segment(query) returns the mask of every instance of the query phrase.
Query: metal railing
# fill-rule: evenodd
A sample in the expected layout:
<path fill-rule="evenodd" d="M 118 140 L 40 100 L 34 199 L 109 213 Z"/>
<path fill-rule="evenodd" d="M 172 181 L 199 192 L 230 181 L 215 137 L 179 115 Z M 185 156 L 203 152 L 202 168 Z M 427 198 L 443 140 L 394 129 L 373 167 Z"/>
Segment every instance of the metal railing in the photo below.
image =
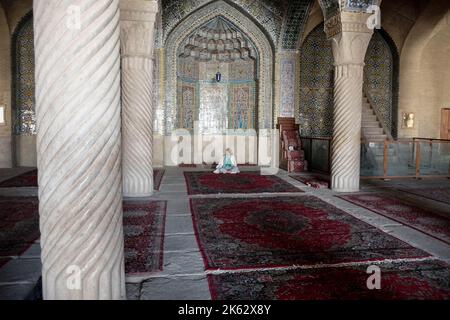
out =
<path fill-rule="evenodd" d="M 370 179 L 427 178 L 442 177 L 446 177 L 450 178 L 450 140 L 422 138 L 413 138 L 394 141 L 361 141 L 361 179 Z M 310 171 L 330 174 L 331 168 L 331 138 L 325 137 L 302 137 L 303 147 L 305 152 L 305 156 L 309 164 Z"/>

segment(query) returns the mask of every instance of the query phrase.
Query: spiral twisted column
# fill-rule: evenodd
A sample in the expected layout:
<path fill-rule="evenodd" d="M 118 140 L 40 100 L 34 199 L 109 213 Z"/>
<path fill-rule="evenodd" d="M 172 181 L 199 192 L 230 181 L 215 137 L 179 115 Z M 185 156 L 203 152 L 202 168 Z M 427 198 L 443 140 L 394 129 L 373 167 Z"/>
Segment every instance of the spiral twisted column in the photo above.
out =
<path fill-rule="evenodd" d="M 39 178 L 40 218 L 42 257 L 42 277 L 44 298 L 49 300 L 60 299 L 125 299 L 124 246 L 122 218 L 121 131 L 120 106 L 120 79 L 119 0 L 40 0 L 34 2 L 34 28 L 35 32 L 37 143 Z"/>
<path fill-rule="evenodd" d="M 122 123 L 123 131 L 122 135 L 123 147 L 123 194 L 127 197 L 146 197 L 153 195 L 153 170 L 152 166 L 153 122 L 153 50 L 154 29 L 155 17 L 158 10 L 157 1 L 132 0 L 121 0 L 120 4 L 121 16 L 122 77 Z"/>
<path fill-rule="evenodd" d="M 360 163 L 361 119 L 362 115 L 361 108 L 362 95 L 363 65 L 339 65 L 335 67 L 335 80 L 334 131 L 332 145 L 332 166 L 331 170 L 332 174 L 332 189 L 336 191 L 350 192 L 359 190 L 360 172 Z"/>
<path fill-rule="evenodd" d="M 340 12 L 325 23 L 325 30 L 332 43 L 335 66 L 334 105 L 334 128 L 331 157 L 331 183 L 333 191 L 342 192 L 359 192 L 360 180 L 361 129 L 364 61 L 367 49 L 373 30 L 369 29 L 367 22 L 370 15 L 364 13 Z"/>

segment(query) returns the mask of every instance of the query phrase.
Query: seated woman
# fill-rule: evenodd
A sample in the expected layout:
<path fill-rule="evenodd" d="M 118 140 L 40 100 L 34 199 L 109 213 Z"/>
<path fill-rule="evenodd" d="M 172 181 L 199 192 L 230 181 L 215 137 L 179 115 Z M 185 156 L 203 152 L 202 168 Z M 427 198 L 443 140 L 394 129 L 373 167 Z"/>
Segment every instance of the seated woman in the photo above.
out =
<path fill-rule="evenodd" d="M 235 157 L 232 152 L 231 148 L 227 148 L 225 154 L 225 156 L 220 160 L 219 164 L 214 172 L 216 174 L 221 174 L 219 173 L 227 174 L 225 173 L 236 174 L 240 172 L 240 171 L 237 165 L 237 163 Z"/>

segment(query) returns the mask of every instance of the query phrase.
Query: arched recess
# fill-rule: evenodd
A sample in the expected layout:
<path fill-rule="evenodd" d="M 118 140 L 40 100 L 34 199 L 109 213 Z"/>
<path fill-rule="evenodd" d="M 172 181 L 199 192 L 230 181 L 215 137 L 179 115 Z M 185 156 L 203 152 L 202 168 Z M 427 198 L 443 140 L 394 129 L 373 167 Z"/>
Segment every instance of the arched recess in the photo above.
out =
<path fill-rule="evenodd" d="M 36 144 L 36 129 L 35 106 L 35 77 L 34 47 L 33 14 L 30 12 L 24 16 L 15 29 L 12 39 L 12 125 L 14 156 L 14 162 L 16 166 L 32 167 L 36 166 L 37 161 Z"/>
<path fill-rule="evenodd" d="M 297 117 L 303 136 L 322 137 L 331 137 L 333 133 L 334 83 L 334 61 L 331 44 L 327 38 L 322 23 L 313 29 L 305 39 L 301 48 L 300 61 L 300 108 Z M 389 132 L 395 137 L 397 126 L 398 93 L 399 59 L 397 49 L 391 38 L 384 30 L 376 30 L 369 44 L 365 59 L 366 65 L 364 69 L 364 84 L 365 90 L 370 96 L 379 117 Z"/>
<path fill-rule="evenodd" d="M 384 128 L 393 138 L 397 138 L 398 118 L 397 116 L 398 112 L 399 68 L 399 56 L 397 48 L 394 42 L 388 33 L 383 29 L 377 29 L 374 33 L 369 44 L 365 58 L 364 79 L 364 89 L 365 93 L 373 103 L 372 107 L 375 109 L 379 119 Z"/>
<path fill-rule="evenodd" d="M 224 1 L 216 1 L 205 6 L 194 12 L 178 24 L 168 37 L 165 44 L 166 52 L 166 86 L 165 109 L 165 133 L 170 134 L 175 127 L 177 116 L 177 54 L 180 44 L 193 32 L 198 28 L 215 18 L 221 16 L 228 20 L 241 30 L 246 30 L 246 36 L 256 45 L 260 62 L 257 68 L 258 114 L 258 121 L 259 129 L 269 129 L 274 127 L 274 114 L 278 113 L 273 108 L 273 88 L 274 60 L 273 45 L 262 30 L 245 14 Z"/>

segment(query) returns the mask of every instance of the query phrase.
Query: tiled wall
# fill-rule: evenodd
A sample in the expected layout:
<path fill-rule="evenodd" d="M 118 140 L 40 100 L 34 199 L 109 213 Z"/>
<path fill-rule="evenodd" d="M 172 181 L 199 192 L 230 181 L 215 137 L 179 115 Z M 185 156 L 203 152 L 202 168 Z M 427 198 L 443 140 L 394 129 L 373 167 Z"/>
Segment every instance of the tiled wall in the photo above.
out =
<path fill-rule="evenodd" d="M 14 52 L 14 70 L 13 74 L 14 92 L 14 98 L 13 107 L 14 111 L 13 128 L 14 135 L 36 135 L 35 102 L 34 92 L 35 88 L 34 79 L 34 47 L 33 24 L 32 16 L 28 15 L 18 27 L 14 36 L 13 48 Z"/>
<path fill-rule="evenodd" d="M 333 75 L 334 71 L 331 44 L 327 39 L 321 24 L 310 33 L 302 46 L 300 60 L 300 110 L 298 118 L 303 136 L 322 137 L 332 137 L 333 129 L 334 83 Z M 376 31 L 370 42 L 367 52 L 365 61 L 366 65 L 364 71 L 364 86 L 371 98 L 383 124 L 395 135 L 396 125 L 395 117 L 396 111 L 395 99 L 397 87 L 393 53 L 391 48 L 380 32 Z"/>
<path fill-rule="evenodd" d="M 323 23 L 314 29 L 308 36 L 304 42 L 301 50 L 300 59 L 300 109 L 298 121 L 300 125 L 302 136 L 317 137 L 332 136 L 333 128 L 334 85 L 333 80 L 334 69 L 333 64 L 333 56 L 331 46 L 323 30 Z"/>
<path fill-rule="evenodd" d="M 256 111 L 255 72 L 255 64 L 254 60 L 232 62 L 228 63 L 208 62 L 197 62 L 190 58 L 180 58 L 179 63 L 177 99 L 178 103 L 177 122 L 178 128 L 193 129 L 195 121 L 199 121 L 201 133 L 210 134 L 221 133 L 226 129 L 246 129 L 255 128 Z M 219 70 L 222 75 L 222 80 L 219 84 L 215 80 L 215 75 Z"/>

